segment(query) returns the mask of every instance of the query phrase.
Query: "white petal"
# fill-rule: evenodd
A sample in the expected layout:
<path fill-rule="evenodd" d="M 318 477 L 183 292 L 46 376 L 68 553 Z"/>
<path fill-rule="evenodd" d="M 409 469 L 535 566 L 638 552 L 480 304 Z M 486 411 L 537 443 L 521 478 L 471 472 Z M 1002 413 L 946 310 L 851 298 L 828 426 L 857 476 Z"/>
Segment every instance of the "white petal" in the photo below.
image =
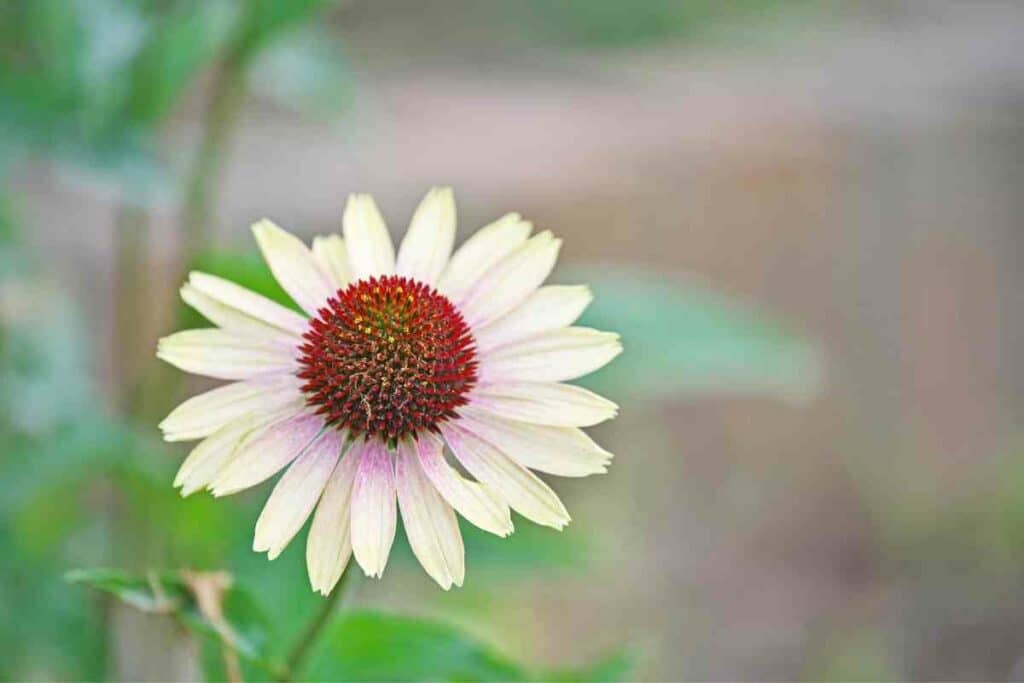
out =
<path fill-rule="evenodd" d="M 222 427 L 213 434 L 202 441 L 192 450 L 179 469 L 173 485 L 180 488 L 183 496 L 187 496 L 207 486 L 237 454 L 238 448 L 244 440 L 254 434 L 292 417 L 303 410 L 298 400 L 294 406 L 265 415 L 250 415 Z"/>
<path fill-rule="evenodd" d="M 345 441 L 345 434 L 333 429 L 328 429 L 321 433 L 292 464 L 277 483 L 266 503 L 256 524 L 254 537 L 253 550 L 259 552 L 266 551 L 270 560 L 275 559 L 299 531 L 315 507 L 339 457 Z"/>
<path fill-rule="evenodd" d="M 434 435 L 426 434 L 420 436 L 415 444 L 417 456 L 425 474 L 444 499 L 471 523 L 480 528 L 503 537 L 509 535 L 513 530 L 509 507 L 499 495 L 488 486 L 462 477 L 445 459 L 443 453 L 443 443 Z"/>
<path fill-rule="evenodd" d="M 497 490 L 517 512 L 536 523 L 560 529 L 571 520 L 568 513 L 555 493 L 535 475 L 505 455 L 492 444 L 464 428 L 457 422 L 442 423 L 440 428 L 448 445 L 459 461 L 475 478 Z"/>
<path fill-rule="evenodd" d="M 544 425 L 577 427 L 594 425 L 614 417 L 618 409 L 616 404 L 584 388 L 566 384 L 534 382 L 501 382 L 477 387 L 472 391 L 471 402 L 474 407 L 504 418 Z"/>
<path fill-rule="evenodd" d="M 251 226 L 263 255 L 275 278 L 281 286 L 298 305 L 309 315 L 314 316 L 336 290 L 307 247 L 300 239 L 285 231 L 268 220 L 265 219 Z"/>
<path fill-rule="evenodd" d="M 183 300 L 211 322 L 225 330 L 248 338 L 282 342 L 298 341 L 298 335 L 271 325 L 223 303 L 201 292 L 193 285 L 187 283 L 179 290 Z"/>
<path fill-rule="evenodd" d="M 482 275 L 488 270 L 514 251 L 527 240 L 532 228 L 530 223 L 522 220 L 517 213 L 509 213 L 492 223 L 482 228 L 473 235 L 456 251 L 440 279 L 437 289 L 456 304 L 460 303 Z"/>
<path fill-rule="evenodd" d="M 459 424 L 493 444 L 509 457 L 525 467 L 559 476 L 572 477 L 581 477 L 605 472 L 612 456 L 578 428 L 545 426 L 512 421 L 486 414 L 469 407 L 462 407 L 460 411 Z"/>
<path fill-rule="evenodd" d="M 273 412 L 291 403 L 301 401 L 300 381 L 292 375 L 283 374 L 237 382 L 222 386 L 189 399 L 172 411 L 159 425 L 167 441 L 191 440 L 209 436 L 225 425 L 249 414 L 263 414 Z"/>
<path fill-rule="evenodd" d="M 593 296 L 587 286 L 550 285 L 539 288 L 520 305 L 505 315 L 491 323 L 473 331 L 478 351 L 484 352 L 512 342 L 522 340 L 541 333 L 572 325 L 579 317 L 592 300 Z"/>
<path fill-rule="evenodd" d="M 214 496 L 229 495 L 261 483 L 275 474 L 301 454 L 323 428 L 323 418 L 304 411 L 297 415 L 265 430 L 253 433 L 239 445 L 237 453 L 212 482 L 210 487 Z"/>
<path fill-rule="evenodd" d="M 312 254 L 323 272 L 327 274 L 335 290 L 346 288 L 352 281 L 348 255 L 343 239 L 339 235 L 315 236 L 312 245 Z"/>
<path fill-rule="evenodd" d="M 307 541 L 306 560 L 312 588 L 324 595 L 328 595 L 340 579 L 351 557 L 350 514 L 351 494 L 356 471 L 359 460 L 350 452 L 337 463 L 326 486 L 312 521 Z"/>
<path fill-rule="evenodd" d="M 461 586 L 464 578 L 464 547 L 456 516 L 451 506 L 443 499 L 423 472 L 412 442 L 405 441 L 399 444 L 395 467 L 397 495 L 403 522 L 411 549 L 425 570 L 443 589 L 448 590 L 452 585 Z"/>
<path fill-rule="evenodd" d="M 287 345 L 257 340 L 253 341 L 219 329 L 184 330 L 161 339 L 158 344 L 157 357 L 187 372 L 228 380 L 246 379 L 266 374 L 292 371 L 295 365 L 296 353 Z"/>
<path fill-rule="evenodd" d="M 622 347 L 617 334 L 579 327 L 570 327 L 539 335 L 524 341 L 504 346 L 490 353 L 480 354 L 480 379 L 482 383 L 495 383 L 503 381 L 559 382 L 577 378 L 603 367 L 621 352 Z"/>
<path fill-rule="evenodd" d="M 343 217 L 343 232 L 348 252 L 353 280 L 357 281 L 374 276 L 388 275 L 393 273 L 395 264 L 394 248 L 383 219 L 372 197 L 364 194 L 353 194 L 348 198 Z"/>
<path fill-rule="evenodd" d="M 367 576 L 381 576 L 386 565 L 396 529 L 396 497 L 393 465 L 390 453 L 384 445 L 373 441 L 356 443 L 349 457 L 358 456 L 359 462 L 353 488 L 351 507 L 351 532 L 353 553 Z"/>
<path fill-rule="evenodd" d="M 399 250 L 396 267 L 397 274 L 415 279 L 431 285 L 435 284 L 449 261 L 454 243 L 456 227 L 456 213 L 452 190 L 448 188 L 432 188 L 415 211 L 406 235 Z"/>
<path fill-rule="evenodd" d="M 534 236 L 484 274 L 458 305 L 466 320 L 475 328 L 482 326 L 501 317 L 526 300 L 545 280 L 554 266 L 562 240 L 555 239 L 548 230 Z"/>
<path fill-rule="evenodd" d="M 308 325 L 307 320 L 297 313 L 267 298 L 224 279 L 194 270 L 189 276 L 189 284 L 201 293 L 246 315 L 298 336 L 304 333 Z"/>

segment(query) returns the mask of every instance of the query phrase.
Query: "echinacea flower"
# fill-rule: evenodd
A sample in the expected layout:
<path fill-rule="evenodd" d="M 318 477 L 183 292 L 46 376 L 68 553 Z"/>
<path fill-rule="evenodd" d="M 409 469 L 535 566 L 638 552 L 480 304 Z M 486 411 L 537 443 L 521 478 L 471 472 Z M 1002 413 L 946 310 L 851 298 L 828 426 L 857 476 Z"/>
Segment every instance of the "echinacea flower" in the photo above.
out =
<path fill-rule="evenodd" d="M 310 247 L 266 219 L 252 228 L 271 273 L 306 316 L 218 277 L 193 271 L 180 293 L 185 301 L 218 327 L 178 332 L 160 340 L 157 356 L 183 370 L 233 382 L 185 401 L 159 425 L 168 441 L 202 439 L 183 463 L 174 482 L 185 496 L 204 488 L 220 497 L 260 484 L 287 466 L 256 522 L 254 548 L 274 559 L 313 515 L 305 556 L 312 587 L 325 595 L 334 588 L 352 554 L 367 575 L 380 576 L 385 568 L 400 512 L 412 550 L 428 574 L 445 590 L 464 581 L 464 549 L 455 511 L 480 528 L 504 537 L 513 531 L 510 508 L 531 521 L 560 529 L 570 518 L 555 492 L 530 470 L 576 478 L 604 471 L 612 456 L 580 430 L 615 416 L 618 407 L 606 399 L 567 382 L 604 366 L 622 350 L 617 335 L 572 325 L 592 299 L 586 286 L 541 286 L 554 266 L 561 242 L 546 230 L 531 236 L 532 224 L 511 213 L 481 229 L 452 254 L 456 228 L 454 200 L 450 189 L 433 189 L 418 206 L 396 256 L 385 224 L 371 196 L 351 195 L 343 214 L 343 236 L 316 237 Z"/>

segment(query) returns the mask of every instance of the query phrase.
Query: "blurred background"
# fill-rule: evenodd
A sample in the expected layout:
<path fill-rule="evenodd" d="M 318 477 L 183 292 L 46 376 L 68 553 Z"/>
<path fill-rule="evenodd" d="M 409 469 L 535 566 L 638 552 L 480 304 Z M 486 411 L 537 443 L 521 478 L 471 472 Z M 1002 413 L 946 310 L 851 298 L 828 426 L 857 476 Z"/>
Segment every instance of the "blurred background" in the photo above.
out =
<path fill-rule="evenodd" d="M 264 215 L 304 237 L 337 231 L 348 192 L 373 192 L 396 237 L 431 184 L 453 185 L 459 204 L 460 236 L 512 209 L 566 238 L 556 282 L 591 282 L 598 297 L 583 322 L 622 333 L 626 353 L 587 383 L 622 405 L 621 417 L 593 432 L 618 457 L 604 477 L 553 481 L 575 518 L 562 534 L 520 521 L 510 540 L 492 539 L 467 527 L 466 587 L 444 594 L 425 576 L 400 538 L 383 581 L 356 580 L 351 606 L 452 629 L 464 648 L 413 647 L 381 640 L 347 648 L 353 633 L 339 633 L 314 656 L 314 674 L 326 678 L 511 678 L 523 673 L 570 680 L 1013 680 L 1024 678 L 1024 279 L 1024 6 L 1015 2 L 920 0 L 631 0 L 430 0 L 5 0 L 0 9 L 0 678 L 163 680 L 224 676 L 185 620 L 162 616 L 152 570 L 227 570 L 260 604 L 266 623 L 253 638 L 274 657 L 318 607 L 304 574 L 304 533 L 273 564 L 250 550 L 252 527 L 270 486 L 216 502 L 206 493 L 182 501 L 170 485 L 186 447 L 160 443 L 155 424 L 181 397 L 207 386 L 157 364 L 154 340 L 180 327 L 203 325 L 176 298 L 184 271 L 198 266 L 278 297 L 247 227 Z M 103 593 L 65 580 L 68 570 L 95 567 L 123 569 Z M 374 669 L 367 652 L 384 645 L 395 669 Z"/>

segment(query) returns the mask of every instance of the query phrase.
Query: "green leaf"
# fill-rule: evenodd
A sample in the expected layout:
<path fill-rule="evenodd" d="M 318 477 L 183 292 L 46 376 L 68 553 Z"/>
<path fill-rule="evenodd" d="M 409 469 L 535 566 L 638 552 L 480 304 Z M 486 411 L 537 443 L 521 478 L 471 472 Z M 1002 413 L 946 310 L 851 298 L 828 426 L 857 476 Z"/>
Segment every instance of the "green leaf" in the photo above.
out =
<path fill-rule="evenodd" d="M 174 616 L 193 632 L 217 644 L 231 647 L 244 659 L 271 673 L 276 673 L 280 670 L 267 653 L 269 623 L 255 600 L 246 592 L 237 587 L 226 588 L 220 605 L 224 616 L 223 623 L 216 623 L 201 609 L 197 597 L 196 580 L 178 572 L 151 572 L 145 576 L 114 569 L 79 569 L 67 573 L 65 577 L 68 582 L 87 586 L 113 596 L 125 603 L 145 612 Z"/>
<path fill-rule="evenodd" d="M 583 384 L 620 398 L 625 394 L 639 395 L 704 397 L 735 396 L 773 396 L 792 401 L 809 400 L 822 389 L 824 369 L 823 354 L 819 346 L 751 307 L 722 294 L 699 281 L 685 281 L 627 270 L 598 272 L 579 270 L 569 273 L 573 281 L 587 282 L 594 291 L 594 301 L 581 318 L 580 325 L 620 332 L 625 351 L 606 368 L 583 380 Z"/>
<path fill-rule="evenodd" d="M 482 643 L 449 626 L 426 620 L 368 612 L 355 612 L 343 616 L 333 624 L 314 653 L 308 675 L 302 677 L 311 680 L 350 681 L 517 681 L 529 678 L 524 671 Z"/>
<path fill-rule="evenodd" d="M 590 683 L 613 682 L 629 680 L 636 664 L 633 653 L 626 651 L 622 651 L 600 659 L 584 667 L 551 671 L 541 677 L 545 681 L 572 683 Z"/>

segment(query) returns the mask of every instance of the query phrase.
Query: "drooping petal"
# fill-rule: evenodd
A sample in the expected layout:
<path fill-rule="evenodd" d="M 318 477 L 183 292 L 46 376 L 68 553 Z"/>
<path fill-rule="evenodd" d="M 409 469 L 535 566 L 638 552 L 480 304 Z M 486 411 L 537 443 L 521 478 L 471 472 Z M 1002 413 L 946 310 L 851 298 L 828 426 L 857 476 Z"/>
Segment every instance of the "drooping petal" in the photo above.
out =
<path fill-rule="evenodd" d="M 255 340 L 263 339 L 272 342 L 298 342 L 299 336 L 290 331 L 286 331 L 262 321 L 203 293 L 194 286 L 187 283 L 180 289 L 180 295 L 185 302 L 210 321 L 226 331 Z"/>
<path fill-rule="evenodd" d="M 301 454 L 323 428 L 323 420 L 320 416 L 304 411 L 299 414 L 260 432 L 254 433 L 239 445 L 237 453 L 227 465 L 217 474 L 210 486 L 213 495 L 218 497 L 232 494 L 261 483 L 275 474 Z"/>
<path fill-rule="evenodd" d="M 456 228 L 456 213 L 453 194 L 451 188 L 432 188 L 414 213 L 408 231 L 401 244 L 397 258 L 396 271 L 398 275 L 412 278 L 431 285 L 435 284 L 448 263 L 454 243 Z"/>
<path fill-rule="evenodd" d="M 496 383 L 502 381 L 558 382 L 575 379 L 601 368 L 621 352 L 622 347 L 617 334 L 579 327 L 570 327 L 542 334 L 523 341 L 508 345 L 489 353 L 481 354 L 479 375 L 482 383 Z"/>
<path fill-rule="evenodd" d="M 456 421 L 441 424 L 440 428 L 449 447 L 466 470 L 480 481 L 494 488 L 506 499 L 512 508 L 535 523 L 561 529 L 571 520 L 568 513 L 556 494 L 534 474 L 508 457 L 489 442 L 463 427 Z"/>
<path fill-rule="evenodd" d="M 384 445 L 373 440 L 358 443 L 353 447 L 354 455 L 359 458 L 353 489 L 351 507 L 351 532 L 353 553 L 367 576 L 381 576 L 386 565 L 396 529 L 396 499 L 394 471 L 390 453 Z"/>
<path fill-rule="evenodd" d="M 543 425 L 577 427 L 591 426 L 612 418 L 617 414 L 618 405 L 584 388 L 567 384 L 543 382 L 499 382 L 478 387 L 473 390 L 471 400 L 474 407 L 500 417 Z"/>
<path fill-rule="evenodd" d="M 343 240 L 340 235 L 316 236 L 312 244 L 312 254 L 324 273 L 328 275 L 332 286 L 336 290 L 346 288 L 352 281 L 348 254 Z"/>
<path fill-rule="evenodd" d="M 312 588 L 324 595 L 328 595 L 340 579 L 351 557 L 351 529 L 350 506 L 352 490 L 359 459 L 350 452 L 338 461 L 324 491 L 313 518 L 307 541 L 306 559 L 308 572 Z"/>
<path fill-rule="evenodd" d="M 460 408 L 460 425 L 492 444 L 509 457 L 525 467 L 559 476 L 572 477 L 582 477 L 604 472 L 613 456 L 594 442 L 588 435 L 578 428 L 545 426 L 507 420 L 487 414 L 469 407 Z"/>
<path fill-rule="evenodd" d="M 159 425 L 166 441 L 175 441 L 199 439 L 210 435 L 225 425 L 249 414 L 267 414 L 283 408 L 291 403 L 301 404 L 300 381 L 290 374 L 280 374 L 228 384 L 190 398 L 173 410 Z"/>
<path fill-rule="evenodd" d="M 298 336 L 303 334 L 308 324 L 307 320 L 297 313 L 269 299 L 236 284 L 213 275 L 195 271 L 189 274 L 189 284 L 201 293 L 246 315 Z"/>
<path fill-rule="evenodd" d="M 496 320 L 524 302 L 545 280 L 555 265 L 562 240 L 554 238 L 550 231 L 544 231 L 534 236 L 484 274 L 459 304 L 465 319 L 475 328 Z"/>
<path fill-rule="evenodd" d="M 343 216 L 343 231 L 350 262 L 352 278 L 356 281 L 375 276 L 394 274 L 395 260 L 394 248 L 383 219 L 372 197 L 364 194 L 354 194 L 349 197 Z"/>
<path fill-rule="evenodd" d="M 399 505 L 405 530 L 411 549 L 425 570 L 443 589 L 447 590 L 453 585 L 462 586 L 465 571 L 463 542 L 454 510 L 440 495 L 422 470 L 413 444 L 406 440 L 399 444 L 395 465 L 396 485 Z"/>
<path fill-rule="evenodd" d="M 219 329 L 210 328 L 178 332 L 161 339 L 158 344 L 157 357 L 187 372 L 226 380 L 241 380 L 272 373 L 289 372 L 295 365 L 296 357 L 289 345 L 260 341 L 253 341 Z"/>
<path fill-rule="evenodd" d="M 337 430 L 329 429 L 323 431 L 294 461 L 276 485 L 266 503 L 256 524 L 252 550 L 259 552 L 267 551 L 269 560 L 275 559 L 301 528 L 312 512 L 324 489 L 344 446 L 345 434 Z"/>
<path fill-rule="evenodd" d="M 474 336 L 479 351 L 483 352 L 546 332 L 569 326 L 575 322 L 593 299 L 590 289 L 585 286 L 550 285 L 538 288 L 521 304 L 502 317 L 474 331 Z"/>
<path fill-rule="evenodd" d="M 310 251 L 301 240 L 277 226 L 269 220 L 265 219 L 251 226 L 263 255 L 275 278 L 292 299 L 309 315 L 314 316 L 336 290 Z"/>
<path fill-rule="evenodd" d="M 284 421 L 299 413 L 303 409 L 297 401 L 294 406 L 264 415 L 249 415 L 223 426 L 196 446 L 181 465 L 174 481 L 174 487 L 180 487 L 182 496 L 187 496 L 209 485 L 214 479 L 234 457 L 243 441 L 250 436 Z"/>
<path fill-rule="evenodd" d="M 456 251 L 439 280 L 438 290 L 456 304 L 461 303 L 465 296 L 473 287 L 482 275 L 515 250 L 526 241 L 533 227 L 530 223 L 522 220 L 518 213 L 509 213 L 492 223 L 482 228 L 473 235 Z"/>
<path fill-rule="evenodd" d="M 508 504 L 492 489 L 486 485 L 463 478 L 445 459 L 443 452 L 443 444 L 436 436 L 425 434 L 419 437 L 415 444 L 416 453 L 424 473 L 445 500 L 466 519 L 479 528 L 502 537 L 508 536 L 514 530 Z"/>

